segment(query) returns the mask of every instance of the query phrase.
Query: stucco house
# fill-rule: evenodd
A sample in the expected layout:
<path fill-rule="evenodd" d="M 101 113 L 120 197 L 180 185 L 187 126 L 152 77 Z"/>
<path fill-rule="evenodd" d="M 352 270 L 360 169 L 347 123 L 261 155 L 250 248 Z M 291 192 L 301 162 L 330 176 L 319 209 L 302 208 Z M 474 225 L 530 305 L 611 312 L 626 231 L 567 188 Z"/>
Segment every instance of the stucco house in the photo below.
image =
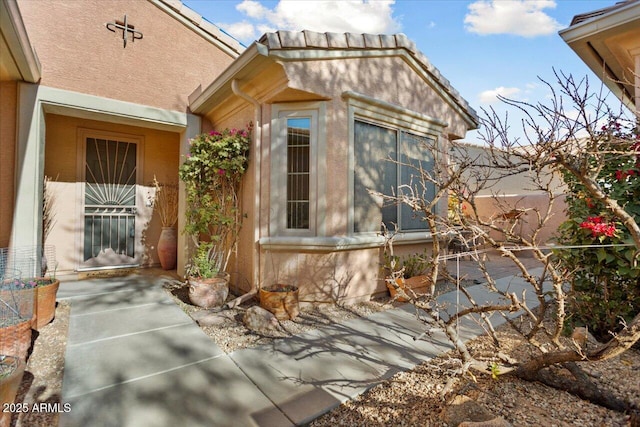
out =
<path fill-rule="evenodd" d="M 25 78 L 15 73 L 1 82 L 10 102 L 3 101 L 2 116 L 16 121 L 15 127 L 2 128 L 2 143 L 15 153 L 2 160 L 4 188 L 15 182 L 14 193 L 1 196 L 12 208 L 3 210 L 1 245 L 36 245 L 40 240 L 42 179 L 45 174 L 56 179 L 57 221 L 48 239 L 58 247 L 59 271 L 72 273 L 125 266 L 157 265 L 153 248 L 161 228 L 146 199 L 153 176 L 164 182 L 177 182 L 178 164 L 189 148 L 189 138 L 202 131 L 254 124 L 249 168 L 242 187 L 243 224 L 236 258 L 231 262 L 232 284 L 238 293 L 280 281 L 300 286 L 302 301 L 358 300 L 386 288 L 378 276 L 382 238 L 378 235 L 381 221 L 398 223 L 402 232 L 397 242 L 408 250 L 422 246 L 432 238 L 424 223 L 404 207 L 383 207 L 367 190 L 387 191 L 411 178 L 409 170 L 384 160 L 388 157 L 434 164 L 433 154 L 420 149 L 420 142 L 429 139 L 444 145 L 478 126 L 477 114 L 405 35 L 347 34 L 281 31 L 267 34 L 246 49 L 175 0 L 70 2 L 54 1 L 42 5 L 26 1 L 0 0 L 11 13 L 11 21 L 22 25 L 22 43 L 2 48 L 33 55 L 33 45 L 40 63 L 40 76 Z M 135 195 L 87 193 L 88 183 L 106 181 L 95 174 L 106 175 L 111 161 L 120 176 L 135 177 L 123 184 L 133 185 Z M 180 236 L 178 274 L 184 271 L 187 244 Z M 104 242 L 121 242 L 120 232 L 130 237 L 131 246 L 110 248 Z M 15 168 L 5 175 L 5 166 Z"/>
<path fill-rule="evenodd" d="M 161 229 L 146 198 L 155 175 L 160 182 L 176 182 L 180 147 L 201 130 L 201 118 L 189 111 L 188 96 L 196 87 L 207 84 L 233 62 L 243 49 L 239 43 L 178 2 L 161 0 L 139 1 L 100 0 L 44 2 L 1 0 L 2 18 L 1 132 L 2 156 L 0 247 L 34 247 L 42 243 L 41 221 L 43 176 L 54 178 L 55 222 L 47 243 L 57 246 L 58 273 L 156 264 L 154 247 Z"/>

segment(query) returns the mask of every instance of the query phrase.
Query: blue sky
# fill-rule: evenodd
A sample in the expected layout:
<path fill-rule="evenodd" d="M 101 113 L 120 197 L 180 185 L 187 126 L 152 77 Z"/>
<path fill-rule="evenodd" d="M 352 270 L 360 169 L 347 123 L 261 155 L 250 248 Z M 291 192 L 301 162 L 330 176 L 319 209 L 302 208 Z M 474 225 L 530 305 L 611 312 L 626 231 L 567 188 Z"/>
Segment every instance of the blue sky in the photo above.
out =
<path fill-rule="evenodd" d="M 249 0 L 240 1 L 182 0 L 186 5 L 248 46 L 265 32 L 280 29 L 388 34 L 401 32 L 407 35 L 462 95 L 480 115 L 482 109 L 492 106 L 502 113 L 508 109 L 497 101 L 494 94 L 499 93 L 513 99 L 531 102 L 543 101 L 549 94 L 537 76 L 554 83 L 553 67 L 577 78 L 587 76 L 593 88 L 600 84 L 586 66 L 558 35 L 558 31 L 568 26 L 573 16 L 613 5 L 616 1 L 542 0 L 479 0 L 475 1 L 443 0 L 349 0 L 327 1 L 297 0 L 263 1 Z M 478 142 L 477 132 L 470 132 L 465 140 Z M 513 112 L 509 111 L 511 119 L 518 116 Z"/>

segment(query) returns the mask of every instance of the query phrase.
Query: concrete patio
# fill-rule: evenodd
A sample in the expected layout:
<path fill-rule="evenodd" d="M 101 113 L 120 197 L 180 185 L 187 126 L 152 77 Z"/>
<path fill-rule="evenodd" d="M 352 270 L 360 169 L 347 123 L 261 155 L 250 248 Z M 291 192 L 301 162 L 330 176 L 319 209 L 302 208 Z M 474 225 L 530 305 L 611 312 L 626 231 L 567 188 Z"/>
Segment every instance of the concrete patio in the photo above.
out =
<path fill-rule="evenodd" d="M 57 296 L 72 303 L 62 397 L 62 402 L 71 404 L 71 411 L 61 415 L 60 426 L 279 426 L 302 425 L 400 371 L 407 370 L 450 349 L 444 334 L 438 332 L 423 340 L 413 341 L 423 330 L 423 326 L 416 318 L 413 308 L 407 305 L 285 339 L 270 344 L 226 354 L 176 305 L 162 287 L 164 281 L 173 279 L 168 275 L 133 274 L 127 277 L 64 282 Z M 513 268 L 498 258 L 492 265 L 512 274 L 499 280 L 499 286 L 515 291 L 522 289 L 523 280 L 513 276 Z M 474 322 L 460 322 L 466 340 L 483 332 Z M 480 284 L 469 288 L 476 299 L 486 299 L 487 295 Z M 468 279 L 475 274 L 469 261 L 461 261 L 460 273 L 467 269 Z M 456 291 L 439 297 L 454 306 L 458 298 Z"/>

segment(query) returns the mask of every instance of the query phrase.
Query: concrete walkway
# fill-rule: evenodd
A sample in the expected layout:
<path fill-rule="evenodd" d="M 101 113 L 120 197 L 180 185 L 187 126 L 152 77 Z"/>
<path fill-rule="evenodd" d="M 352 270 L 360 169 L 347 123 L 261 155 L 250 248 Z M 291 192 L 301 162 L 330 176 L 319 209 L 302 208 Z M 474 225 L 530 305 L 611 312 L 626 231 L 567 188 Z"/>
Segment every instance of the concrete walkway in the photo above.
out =
<path fill-rule="evenodd" d="M 413 308 L 408 305 L 375 314 L 367 318 L 351 320 L 262 346 L 226 354 L 177 306 L 162 288 L 163 276 L 133 275 L 124 278 L 98 279 L 62 283 L 57 298 L 70 300 L 71 311 L 62 396 L 62 403 L 71 403 L 71 411 L 61 415 L 60 426 L 132 426 L 235 426 L 281 426 L 302 425 L 400 371 L 407 370 L 450 349 L 444 334 L 436 333 L 423 340 L 413 341 L 423 330 L 423 326 L 416 318 Z M 479 326 L 470 321 L 460 323 L 464 338 L 469 339 L 483 333 Z M 498 281 L 500 286 L 518 292 L 524 287 L 522 279 L 508 277 Z M 486 300 L 487 295 L 481 285 L 469 288 L 478 302 Z M 455 291 L 439 298 L 450 303 L 453 310 L 458 298 Z M 502 320 L 496 315 L 496 324 Z"/>

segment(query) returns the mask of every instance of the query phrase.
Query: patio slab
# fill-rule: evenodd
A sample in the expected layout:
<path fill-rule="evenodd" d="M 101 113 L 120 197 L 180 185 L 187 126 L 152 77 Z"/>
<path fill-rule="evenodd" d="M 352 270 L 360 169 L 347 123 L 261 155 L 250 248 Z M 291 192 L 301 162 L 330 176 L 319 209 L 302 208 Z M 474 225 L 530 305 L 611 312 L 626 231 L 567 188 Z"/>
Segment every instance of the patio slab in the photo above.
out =
<path fill-rule="evenodd" d="M 227 355 L 176 305 L 161 287 L 162 280 L 142 276 L 91 287 L 96 283 L 77 283 L 67 297 L 72 305 L 63 390 L 63 402 L 71 404 L 71 412 L 61 414 L 61 426 L 70 427 L 90 425 L 111 426 L 280 426 L 303 425 L 401 371 L 407 370 L 452 348 L 442 331 L 435 330 L 415 341 L 427 326 L 416 316 L 416 309 L 408 305 L 322 328 L 255 348 L 240 350 Z M 467 341 L 485 332 L 471 319 L 463 319 L 459 324 L 461 337 Z M 526 285 L 522 278 L 510 277 L 498 280 L 498 286 L 519 294 Z M 486 288 L 482 285 L 466 288 L 480 303 L 489 300 Z M 464 296 L 452 292 L 439 297 L 440 302 L 449 302 L 452 313 L 455 303 L 467 301 Z M 532 307 L 538 303 L 530 292 L 528 296 Z M 505 321 L 499 316 L 494 317 L 496 325 Z"/>
<path fill-rule="evenodd" d="M 130 381 L 148 376 L 158 372 L 163 372 L 215 358 L 224 355 L 223 351 L 209 339 L 203 340 L 199 328 L 194 328 L 189 324 L 150 331 L 85 343 L 70 345 L 66 362 L 75 368 L 65 373 L 65 381 L 69 384 L 66 388 L 67 397 L 71 398 L 106 388 L 118 383 Z M 96 370 L 97 365 L 100 369 Z"/>
<path fill-rule="evenodd" d="M 226 355 L 212 359 L 162 372 L 135 380 L 119 383 L 95 392 L 64 400 L 70 404 L 71 412 L 61 414 L 59 427 L 84 427 L 88 426 L 115 427 L 167 427 L 171 426 L 208 427 L 221 427 L 236 426 L 241 427 L 270 426 L 287 427 L 293 425 L 241 372 Z"/>

